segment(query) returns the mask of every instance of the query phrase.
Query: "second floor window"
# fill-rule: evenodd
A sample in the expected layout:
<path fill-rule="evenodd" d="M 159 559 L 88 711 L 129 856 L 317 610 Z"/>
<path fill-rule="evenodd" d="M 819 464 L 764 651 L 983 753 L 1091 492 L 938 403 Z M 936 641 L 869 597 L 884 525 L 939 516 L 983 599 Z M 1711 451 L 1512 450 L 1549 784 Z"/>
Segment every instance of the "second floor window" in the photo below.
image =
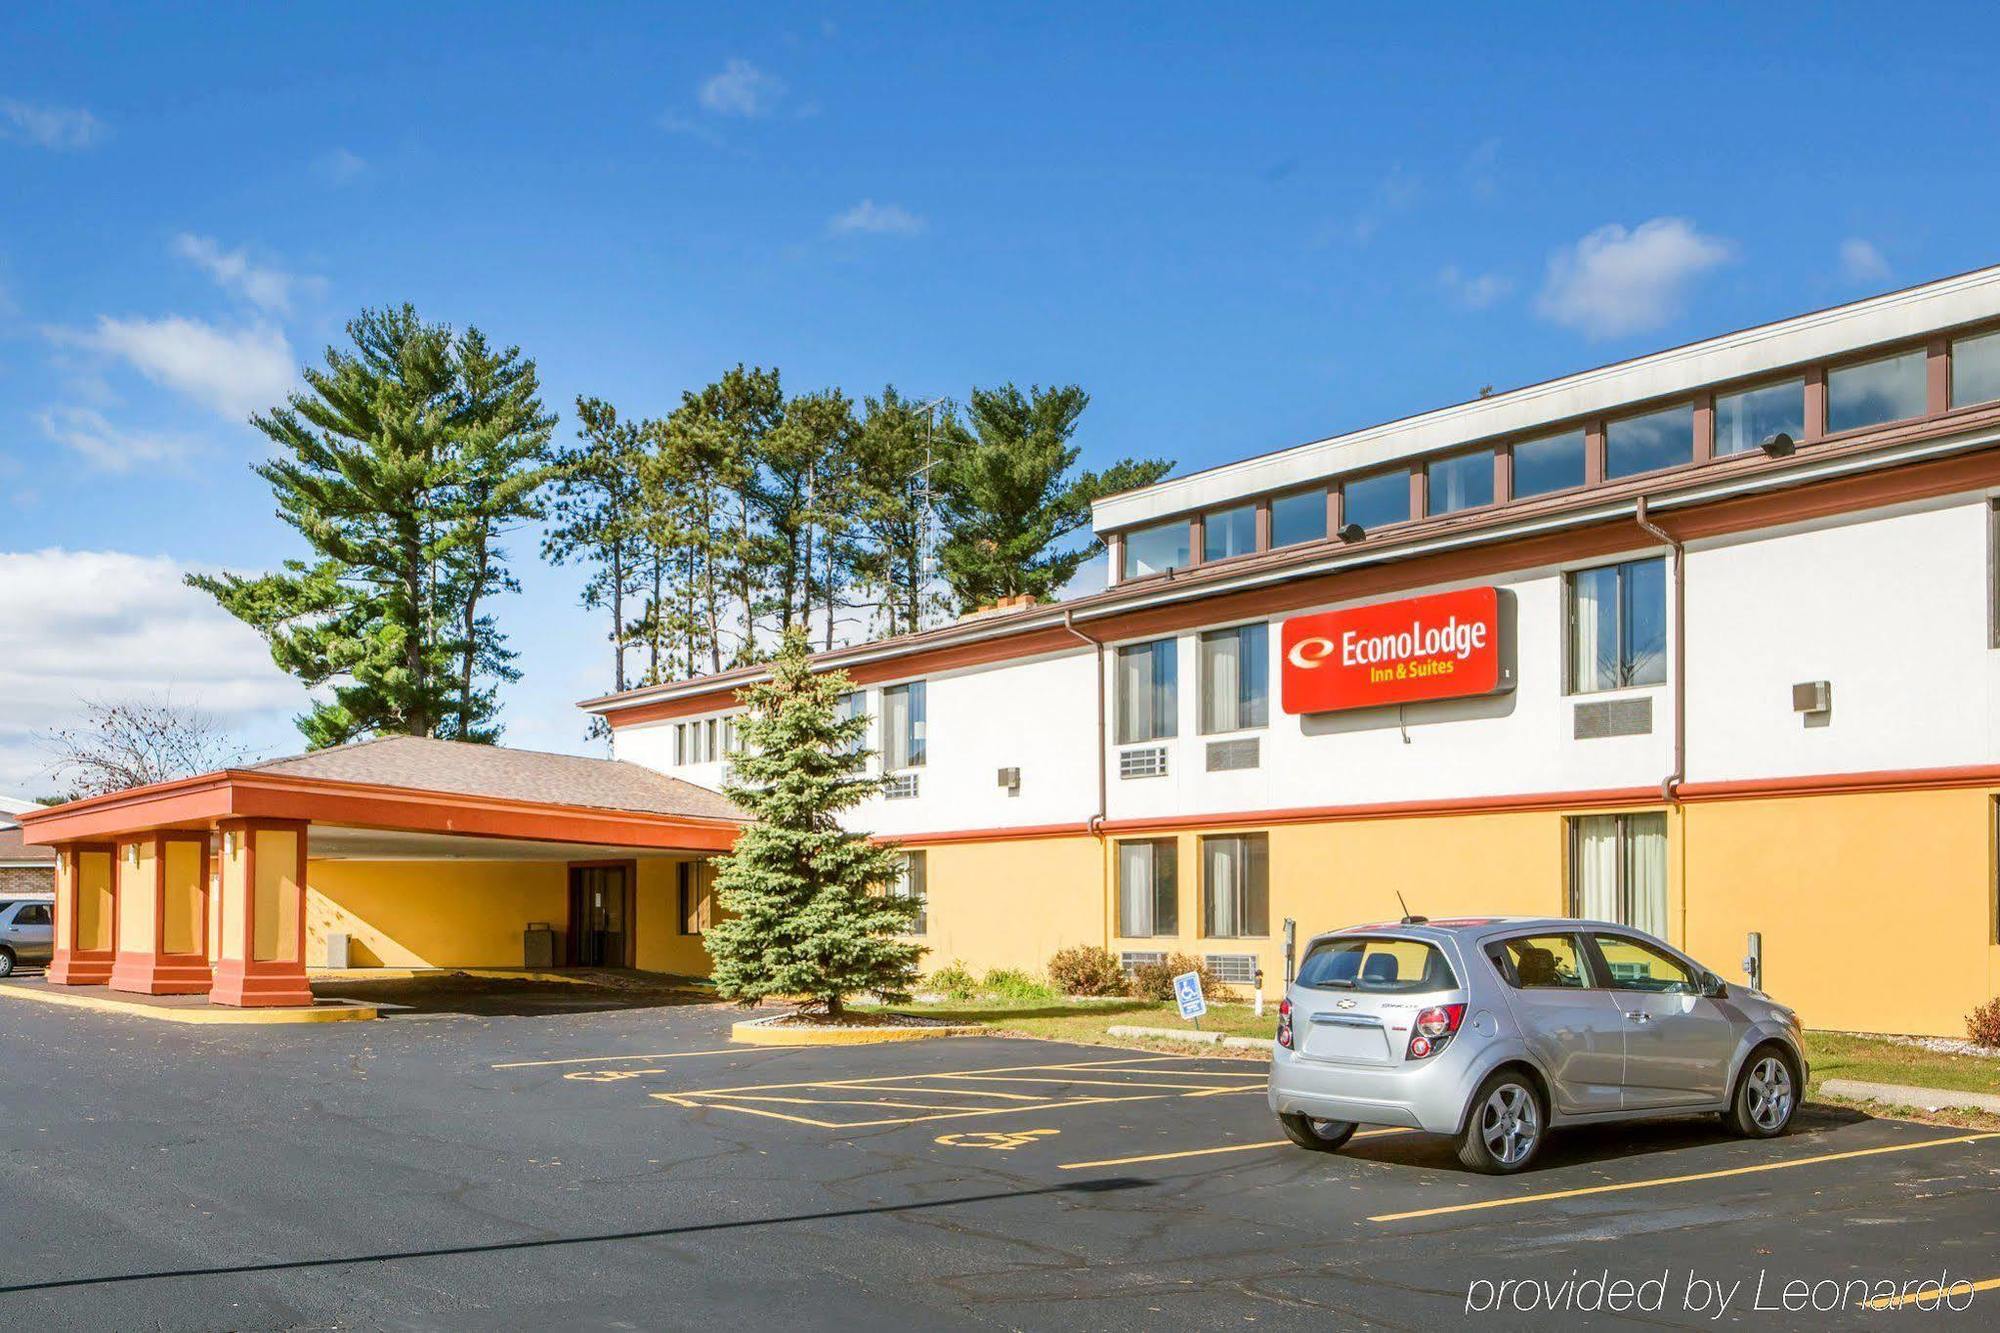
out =
<path fill-rule="evenodd" d="M 1664 560 L 1656 558 L 1572 572 L 1568 577 L 1569 627 L 1568 680 L 1572 694 L 1660 684 L 1666 680 L 1666 581 Z"/>
<path fill-rule="evenodd" d="M 1116 744 L 1130 744 L 1171 737 L 1177 734 L 1177 640 L 1168 638 L 1145 643 L 1121 646 L 1116 655 L 1117 713 Z"/>
<path fill-rule="evenodd" d="M 1200 730 L 1204 735 L 1265 727 L 1268 719 L 1268 674 L 1267 625 L 1256 624 L 1205 632 L 1200 637 Z"/>
<path fill-rule="evenodd" d="M 882 766 L 886 772 L 923 766 L 927 759 L 926 682 L 916 681 L 882 690 L 882 725 L 883 729 Z"/>

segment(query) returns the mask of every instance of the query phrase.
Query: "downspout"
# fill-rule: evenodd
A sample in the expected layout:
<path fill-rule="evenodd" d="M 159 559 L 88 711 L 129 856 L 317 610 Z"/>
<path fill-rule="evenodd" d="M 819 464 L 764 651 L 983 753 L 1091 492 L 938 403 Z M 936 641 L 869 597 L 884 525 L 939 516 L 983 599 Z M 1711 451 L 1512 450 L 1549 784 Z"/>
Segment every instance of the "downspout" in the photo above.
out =
<path fill-rule="evenodd" d="M 1108 952 L 1112 937 L 1109 854 L 1102 828 L 1107 814 L 1107 709 L 1105 677 L 1104 642 L 1074 627 L 1073 609 L 1065 607 L 1063 625 L 1065 631 L 1093 648 L 1096 685 L 1096 761 L 1097 795 L 1096 809 L 1087 822 L 1088 832 L 1100 841 L 1100 898 L 1103 908 L 1100 915 L 1104 930 L 1104 946 Z"/>
<path fill-rule="evenodd" d="M 1636 499 L 1635 520 L 1640 529 L 1667 545 L 1672 553 L 1672 622 L 1673 650 L 1671 667 L 1674 722 L 1673 765 L 1671 773 L 1661 782 L 1661 798 L 1673 808 L 1680 830 L 1678 859 L 1681 925 L 1680 940 L 1684 945 L 1688 937 L 1688 854 L 1685 810 L 1677 793 L 1686 776 L 1686 643 L 1685 544 L 1650 520 L 1646 495 L 1641 494 Z"/>

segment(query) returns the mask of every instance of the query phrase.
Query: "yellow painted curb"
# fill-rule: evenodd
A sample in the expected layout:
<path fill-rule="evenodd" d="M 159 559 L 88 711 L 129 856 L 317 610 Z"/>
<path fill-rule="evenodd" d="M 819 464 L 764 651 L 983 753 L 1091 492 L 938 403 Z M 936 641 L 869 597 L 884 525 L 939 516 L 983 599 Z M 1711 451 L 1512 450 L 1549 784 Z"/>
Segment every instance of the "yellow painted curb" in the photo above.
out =
<path fill-rule="evenodd" d="M 582 985 L 592 984 L 592 978 L 558 972 L 520 969 L 438 967 L 424 968 L 384 967 L 380 968 L 306 968 L 309 982 L 343 982 L 398 981 L 445 977 L 457 975 L 480 979 L 503 979 L 543 981 Z"/>
<path fill-rule="evenodd" d="M 181 1024 L 214 1024 L 259 1025 L 319 1023 L 371 1020 L 379 1016 L 377 1008 L 353 1003 L 339 1007 L 240 1009 L 223 1008 L 191 1009 L 170 1008 L 89 995 L 66 994 L 15 984 L 0 984 L 0 996 Z"/>
<path fill-rule="evenodd" d="M 780 1015 L 738 1022 L 732 1025 L 731 1040 L 739 1043 L 769 1046 L 851 1046 L 978 1034 L 986 1029 L 976 1025 L 925 1027 L 833 1027 L 821 1028 L 780 1023 Z"/>

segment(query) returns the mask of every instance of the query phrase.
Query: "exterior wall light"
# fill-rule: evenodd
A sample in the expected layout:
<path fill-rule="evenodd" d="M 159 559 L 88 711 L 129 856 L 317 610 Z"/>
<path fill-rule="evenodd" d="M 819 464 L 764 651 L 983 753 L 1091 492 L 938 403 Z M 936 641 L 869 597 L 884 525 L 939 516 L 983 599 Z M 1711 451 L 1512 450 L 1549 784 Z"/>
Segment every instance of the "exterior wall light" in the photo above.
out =
<path fill-rule="evenodd" d="M 1778 432 L 1764 439 L 1759 447 L 1767 456 L 1775 458 L 1792 455 L 1796 448 L 1796 443 L 1788 433 Z"/>
<path fill-rule="evenodd" d="M 1360 524 L 1351 522 L 1342 526 L 1336 534 L 1341 542 L 1351 544 L 1356 543 L 1364 539 L 1366 535 L 1365 529 Z"/>

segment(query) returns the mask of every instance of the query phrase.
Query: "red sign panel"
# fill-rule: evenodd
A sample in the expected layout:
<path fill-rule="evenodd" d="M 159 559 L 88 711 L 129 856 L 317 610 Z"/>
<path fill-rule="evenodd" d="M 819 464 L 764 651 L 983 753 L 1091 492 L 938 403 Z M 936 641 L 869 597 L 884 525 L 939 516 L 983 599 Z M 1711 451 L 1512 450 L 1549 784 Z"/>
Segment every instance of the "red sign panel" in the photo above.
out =
<path fill-rule="evenodd" d="M 1495 587 L 1482 587 L 1295 618 L 1282 625 L 1281 700 L 1286 713 L 1305 714 L 1489 694 L 1506 688 L 1500 652 L 1500 593 Z"/>

